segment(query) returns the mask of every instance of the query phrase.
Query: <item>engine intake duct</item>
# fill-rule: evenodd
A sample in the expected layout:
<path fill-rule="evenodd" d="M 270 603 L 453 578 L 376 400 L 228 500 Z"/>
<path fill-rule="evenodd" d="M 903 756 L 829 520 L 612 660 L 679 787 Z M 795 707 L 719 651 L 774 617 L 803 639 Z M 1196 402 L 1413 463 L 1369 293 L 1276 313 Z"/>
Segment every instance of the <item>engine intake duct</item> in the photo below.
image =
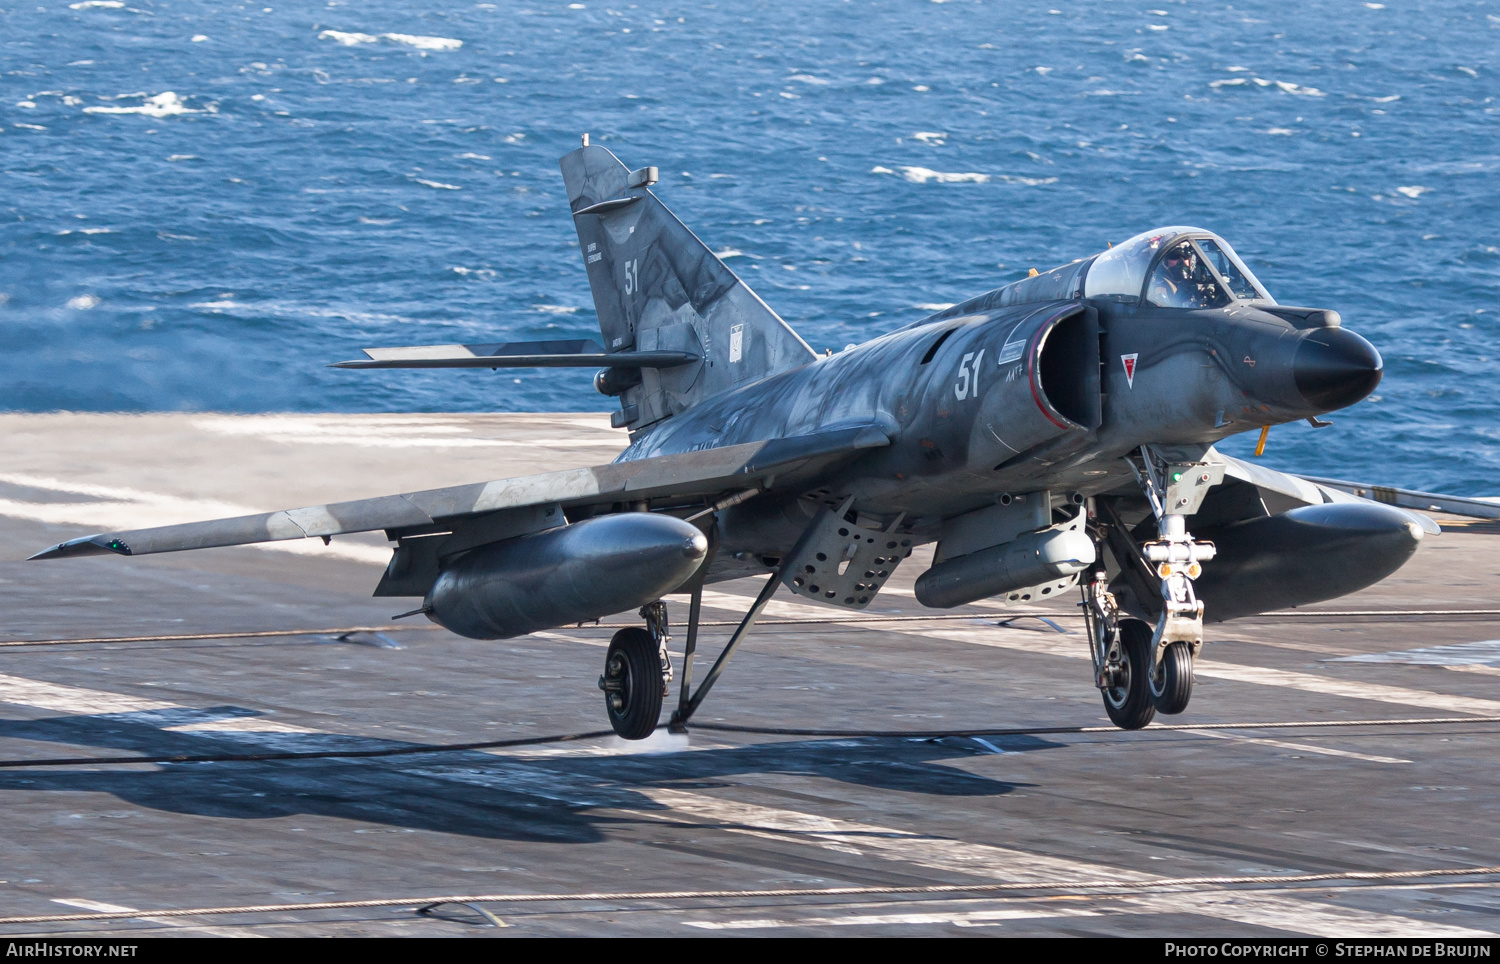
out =
<path fill-rule="evenodd" d="M 915 586 L 916 597 L 922 605 L 932 608 L 949 608 L 1076 574 L 1091 565 L 1095 558 L 1094 545 L 1077 519 L 1063 527 L 1055 527 L 1023 535 L 1011 541 L 953 558 L 933 566 L 918 579 Z"/>
<path fill-rule="evenodd" d="M 645 512 L 633 512 L 592 519 L 476 549 L 459 556 L 438 577 L 424 602 L 430 620 L 460 635 L 477 639 L 499 639 L 596 619 L 644 605 L 683 585 L 701 565 L 708 547 L 702 531 L 676 517 Z"/>

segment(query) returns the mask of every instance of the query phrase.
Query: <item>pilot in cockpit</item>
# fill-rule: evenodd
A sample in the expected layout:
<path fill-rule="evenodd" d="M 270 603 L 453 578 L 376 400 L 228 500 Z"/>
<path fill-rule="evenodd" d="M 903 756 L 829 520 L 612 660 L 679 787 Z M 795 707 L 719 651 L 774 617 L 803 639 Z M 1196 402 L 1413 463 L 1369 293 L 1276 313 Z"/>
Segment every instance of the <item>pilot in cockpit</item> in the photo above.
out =
<path fill-rule="evenodd" d="M 1173 247 L 1166 253 L 1153 276 L 1148 295 L 1149 302 L 1164 307 L 1191 308 L 1213 307 L 1223 300 L 1213 276 L 1202 263 L 1190 243 L 1184 242 Z"/>

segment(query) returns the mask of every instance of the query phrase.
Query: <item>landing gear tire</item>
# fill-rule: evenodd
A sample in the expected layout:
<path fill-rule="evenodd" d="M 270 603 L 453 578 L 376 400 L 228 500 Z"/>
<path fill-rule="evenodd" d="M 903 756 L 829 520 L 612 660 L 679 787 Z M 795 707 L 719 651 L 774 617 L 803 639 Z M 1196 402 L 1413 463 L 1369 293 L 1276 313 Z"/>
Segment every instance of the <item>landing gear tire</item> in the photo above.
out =
<path fill-rule="evenodd" d="M 611 640 L 607 653 L 605 670 L 599 681 L 599 688 L 604 691 L 607 711 L 612 728 L 622 739 L 639 740 L 648 737 L 658 725 L 663 699 L 662 671 L 657 643 L 650 632 L 642 628 L 631 627 L 619 630 Z"/>
<path fill-rule="evenodd" d="M 1149 724 L 1157 711 L 1152 699 L 1150 684 L 1152 664 L 1151 642 L 1153 634 L 1153 628 L 1139 619 L 1127 618 L 1119 622 L 1121 648 L 1124 659 L 1112 685 L 1102 690 L 1106 710 L 1113 724 L 1125 729 L 1140 729 Z"/>
<path fill-rule="evenodd" d="M 1182 641 L 1166 646 L 1161 661 L 1150 679 L 1151 700 L 1157 712 L 1170 715 L 1183 712 L 1189 704 L 1193 685 L 1193 658 L 1190 646 Z"/>

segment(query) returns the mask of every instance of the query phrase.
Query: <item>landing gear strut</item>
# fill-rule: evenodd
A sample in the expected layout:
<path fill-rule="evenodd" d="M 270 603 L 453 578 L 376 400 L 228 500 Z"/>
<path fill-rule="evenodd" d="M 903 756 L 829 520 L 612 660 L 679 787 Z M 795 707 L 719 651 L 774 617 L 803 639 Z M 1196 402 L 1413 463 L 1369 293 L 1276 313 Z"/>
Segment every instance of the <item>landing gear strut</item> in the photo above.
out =
<path fill-rule="evenodd" d="M 781 572 L 780 568 L 771 573 L 758 596 L 737 627 L 724 649 L 697 688 L 692 688 L 692 668 L 696 646 L 701 605 L 701 584 L 692 591 L 688 632 L 685 647 L 683 676 L 679 689 L 679 704 L 669 723 L 669 731 L 675 733 L 687 733 L 687 723 L 724 670 L 725 666 L 746 636 L 772 596 L 780 582 Z"/>

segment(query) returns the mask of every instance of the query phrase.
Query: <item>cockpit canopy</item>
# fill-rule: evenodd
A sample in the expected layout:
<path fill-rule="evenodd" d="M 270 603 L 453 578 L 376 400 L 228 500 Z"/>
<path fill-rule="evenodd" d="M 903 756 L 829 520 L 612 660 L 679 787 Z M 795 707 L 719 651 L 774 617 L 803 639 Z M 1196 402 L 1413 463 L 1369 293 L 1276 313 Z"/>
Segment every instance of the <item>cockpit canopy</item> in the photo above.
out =
<path fill-rule="evenodd" d="M 1084 288 L 1085 298 L 1134 303 L 1141 301 L 1163 307 L 1188 308 L 1219 308 L 1235 300 L 1276 303 L 1227 242 L 1202 229 L 1174 225 L 1142 233 L 1093 258 L 1088 268 Z"/>

